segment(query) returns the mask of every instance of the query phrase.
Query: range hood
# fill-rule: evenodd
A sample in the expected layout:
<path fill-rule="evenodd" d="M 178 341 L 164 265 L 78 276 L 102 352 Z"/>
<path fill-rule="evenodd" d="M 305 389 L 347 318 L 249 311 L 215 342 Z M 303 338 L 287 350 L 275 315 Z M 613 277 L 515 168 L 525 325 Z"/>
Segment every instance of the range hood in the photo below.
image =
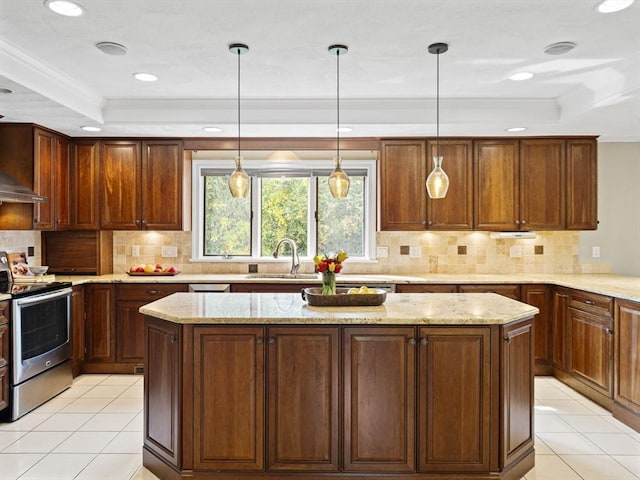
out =
<path fill-rule="evenodd" d="M 0 203 L 4 202 L 17 203 L 31 203 L 47 201 L 47 198 L 37 194 L 28 188 L 18 182 L 10 176 L 0 171 Z"/>

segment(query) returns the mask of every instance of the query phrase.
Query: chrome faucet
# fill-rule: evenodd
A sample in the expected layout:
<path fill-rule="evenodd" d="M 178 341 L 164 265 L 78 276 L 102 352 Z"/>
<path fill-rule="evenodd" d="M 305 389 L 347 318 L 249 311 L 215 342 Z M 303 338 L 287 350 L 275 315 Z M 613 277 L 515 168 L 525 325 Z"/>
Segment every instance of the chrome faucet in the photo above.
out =
<path fill-rule="evenodd" d="M 295 243 L 292 239 L 287 238 L 283 238 L 277 242 L 275 249 L 273 254 L 274 258 L 278 258 L 280 246 L 284 243 L 289 245 L 291 252 L 291 257 L 292 261 L 290 273 L 291 275 L 295 276 L 300 266 L 300 262 L 299 257 L 297 251 L 297 247 Z"/>

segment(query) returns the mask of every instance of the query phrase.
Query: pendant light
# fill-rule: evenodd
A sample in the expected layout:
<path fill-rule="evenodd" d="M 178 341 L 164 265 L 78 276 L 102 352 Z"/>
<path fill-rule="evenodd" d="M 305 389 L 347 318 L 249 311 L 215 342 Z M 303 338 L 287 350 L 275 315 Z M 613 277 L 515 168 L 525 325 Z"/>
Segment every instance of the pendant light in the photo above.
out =
<path fill-rule="evenodd" d="M 442 164 L 443 158 L 440 154 L 439 149 L 439 58 L 440 54 L 447 52 L 449 46 L 445 43 L 435 43 L 428 46 L 428 52 L 437 55 L 437 69 L 436 92 L 436 154 L 433 158 L 434 168 L 427 178 L 426 187 L 430 198 L 435 199 L 445 198 L 449 185 L 449 181 L 448 177 L 442 168 Z"/>
<path fill-rule="evenodd" d="M 237 95 L 238 137 L 238 153 L 235 159 L 235 169 L 230 176 L 228 183 L 232 197 L 237 198 L 242 198 L 246 197 L 249 191 L 250 183 L 250 179 L 248 175 L 242 167 L 241 145 L 240 120 L 240 55 L 247 53 L 249 49 L 248 45 L 237 43 L 229 45 L 229 51 L 237 56 Z"/>
<path fill-rule="evenodd" d="M 337 101 L 337 126 L 336 130 L 337 138 L 337 155 L 334 159 L 335 167 L 329 177 L 328 182 L 330 192 L 333 198 L 347 198 L 350 182 L 348 175 L 341 169 L 340 142 L 340 80 L 339 59 L 341 55 L 345 55 L 348 51 L 348 47 L 344 45 L 331 45 L 328 49 L 329 53 L 336 56 L 337 68 L 337 93 L 336 97 Z"/>

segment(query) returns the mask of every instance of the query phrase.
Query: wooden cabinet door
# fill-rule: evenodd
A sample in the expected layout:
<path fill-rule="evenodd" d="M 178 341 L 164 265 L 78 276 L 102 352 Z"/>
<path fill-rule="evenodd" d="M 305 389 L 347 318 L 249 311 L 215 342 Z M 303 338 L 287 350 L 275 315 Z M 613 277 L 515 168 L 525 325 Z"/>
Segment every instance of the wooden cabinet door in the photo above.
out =
<path fill-rule="evenodd" d="M 534 441 L 534 401 L 533 366 L 532 362 L 534 341 L 531 321 L 527 320 L 523 322 L 512 324 L 502 328 L 502 404 L 502 436 L 504 440 L 500 457 L 500 464 L 501 468 L 507 468 L 510 463 L 520 457 L 527 451 L 533 449 Z"/>
<path fill-rule="evenodd" d="M 382 140 L 381 145 L 380 170 L 380 196 L 379 201 L 381 230 L 401 230 L 406 231 L 425 230 L 427 217 L 426 206 L 427 199 L 426 182 L 427 175 L 425 153 L 426 147 L 424 141 L 398 140 Z"/>
<path fill-rule="evenodd" d="M 566 230 L 596 230 L 598 225 L 597 212 L 597 145 L 595 139 L 583 140 L 570 138 L 567 142 L 567 183 Z"/>
<path fill-rule="evenodd" d="M 459 285 L 457 290 L 461 293 L 494 293 L 520 301 L 520 285 L 516 284 L 504 285 L 489 285 L 475 284 L 473 285 Z"/>
<path fill-rule="evenodd" d="M 344 471 L 408 472 L 415 471 L 415 387 L 416 379 L 415 366 L 416 344 L 414 327 L 349 327 L 344 329 L 344 399 Z"/>
<path fill-rule="evenodd" d="M 534 360 L 536 368 L 540 370 L 540 374 L 550 374 L 551 372 L 547 371 L 543 371 L 545 366 L 549 365 L 550 361 L 551 327 L 551 310 L 550 306 L 551 300 L 551 295 L 550 288 L 545 285 L 522 285 L 521 289 L 523 302 L 536 307 L 541 311 L 533 318 L 534 345 Z"/>
<path fill-rule="evenodd" d="M 565 151 L 565 143 L 563 139 L 521 139 L 520 144 L 520 228 L 527 229 L 560 230 L 565 228 L 565 195 L 566 187 L 565 172 L 566 168 Z"/>
<path fill-rule="evenodd" d="M 396 292 L 399 293 L 457 293 L 457 285 L 439 284 L 397 284 L 396 287 Z"/>
<path fill-rule="evenodd" d="M 9 375 L 9 367 L 2 367 L 0 370 L 0 411 L 1 411 L 9 407 L 10 394 Z"/>
<path fill-rule="evenodd" d="M 427 228 L 431 230 L 471 230 L 473 226 L 473 155 L 472 140 L 444 140 L 439 142 L 439 152 L 443 159 L 442 166 L 450 181 L 450 185 L 446 197 L 442 199 L 430 199 L 427 194 Z M 431 141 L 427 143 L 428 156 L 427 160 L 428 170 L 427 175 L 434 167 L 432 158 L 436 156 L 436 143 Z"/>
<path fill-rule="evenodd" d="M 183 384 L 182 371 L 182 326 L 173 323 L 147 317 L 145 327 L 145 356 L 147 360 L 144 373 L 144 400 L 145 426 L 144 447 L 173 466 L 180 468 L 182 464 L 182 420 L 191 413 L 190 398 L 183 403 L 180 389 Z"/>
<path fill-rule="evenodd" d="M 72 228 L 72 219 L 71 200 L 72 190 L 71 171 L 70 142 L 65 138 L 56 135 L 55 142 L 55 147 L 56 151 L 55 158 L 54 181 L 55 188 L 54 191 L 54 208 L 55 230 L 67 230 Z"/>
<path fill-rule="evenodd" d="M 614 400 L 630 410 L 640 412 L 640 304 L 623 300 L 616 300 L 615 313 L 615 350 L 614 354 L 615 366 Z"/>
<path fill-rule="evenodd" d="M 568 373 L 570 366 L 570 353 L 569 349 L 571 344 L 570 338 L 571 334 L 570 324 L 568 316 L 569 292 L 565 289 L 559 288 L 555 288 L 553 294 L 551 324 L 551 361 L 554 366 Z"/>
<path fill-rule="evenodd" d="M 99 215 L 100 209 L 100 143 L 95 140 L 75 140 L 73 148 L 72 199 L 72 221 L 74 230 L 98 230 L 100 226 L 100 219 Z"/>
<path fill-rule="evenodd" d="M 36 202 L 34 205 L 34 216 L 33 218 L 34 228 L 38 230 L 50 230 L 54 229 L 55 215 L 55 179 L 54 175 L 56 160 L 56 145 L 55 134 L 36 128 L 34 130 L 34 192 L 47 198 L 46 202 Z"/>
<path fill-rule="evenodd" d="M 85 303 L 84 286 L 74 286 L 71 299 L 72 305 L 71 331 L 72 347 L 72 372 L 74 377 L 80 375 L 82 368 L 82 363 L 84 359 L 85 349 Z"/>
<path fill-rule="evenodd" d="M 520 230 L 519 189 L 519 165 L 518 140 L 481 140 L 474 142 L 474 207 L 475 229 L 482 230 Z"/>
<path fill-rule="evenodd" d="M 134 141 L 102 141 L 100 150 L 101 181 L 100 207 L 101 229 L 110 230 L 132 230 L 139 229 L 141 224 L 140 189 L 140 142 Z"/>
<path fill-rule="evenodd" d="M 182 226 L 182 193 L 183 171 L 183 156 L 182 141 L 144 141 L 142 147 L 142 164 L 140 190 L 142 198 L 142 212 L 141 225 L 142 229 L 159 230 L 180 230 Z"/>
<path fill-rule="evenodd" d="M 264 332 L 262 327 L 195 327 L 194 340 L 193 433 L 193 469 L 229 471 L 264 471 L 264 398 L 265 394 L 264 377 Z M 180 367 L 177 359 L 176 368 Z"/>
<path fill-rule="evenodd" d="M 338 405 L 339 397 L 339 336 L 337 327 L 313 327 L 308 328 L 284 327 L 268 327 L 268 449 L 268 471 L 338 471 L 339 441 Z"/>
<path fill-rule="evenodd" d="M 85 356 L 86 360 L 92 362 L 114 362 L 116 357 L 115 293 L 114 285 L 110 284 L 91 284 L 86 287 L 86 336 L 87 350 Z"/>
<path fill-rule="evenodd" d="M 612 397 L 613 349 L 613 340 L 612 319 L 608 317 L 603 317 L 569 307 L 568 312 L 571 323 L 571 372 L 579 380 L 607 396 Z"/>
<path fill-rule="evenodd" d="M 419 329 L 418 410 L 418 470 L 425 472 L 463 472 L 488 471 L 490 459 L 490 416 L 491 354 L 490 329 L 485 327 L 459 329 L 440 327 L 424 327 Z"/>

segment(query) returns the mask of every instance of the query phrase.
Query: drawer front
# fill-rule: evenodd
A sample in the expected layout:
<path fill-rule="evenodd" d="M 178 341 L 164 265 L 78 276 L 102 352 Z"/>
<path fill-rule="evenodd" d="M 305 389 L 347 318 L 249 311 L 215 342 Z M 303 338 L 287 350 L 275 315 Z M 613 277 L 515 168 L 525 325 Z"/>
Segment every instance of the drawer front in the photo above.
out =
<path fill-rule="evenodd" d="M 9 302 L 7 301 L 3 301 L 1 302 L 0 303 L 0 324 L 8 323 L 9 319 Z"/>
<path fill-rule="evenodd" d="M 611 297 L 601 295 L 587 292 L 572 290 L 570 297 L 570 307 L 597 315 L 612 318 L 613 314 L 613 298 Z"/>
<path fill-rule="evenodd" d="M 145 284 L 118 284 L 116 287 L 116 300 L 130 300 L 153 301 L 177 292 L 188 292 L 188 284 L 168 284 L 149 283 Z"/>
<path fill-rule="evenodd" d="M 486 284 L 475 284 L 471 285 L 459 285 L 459 293 L 494 293 L 517 300 L 520 300 L 520 284 L 498 284 L 494 285 Z"/>

